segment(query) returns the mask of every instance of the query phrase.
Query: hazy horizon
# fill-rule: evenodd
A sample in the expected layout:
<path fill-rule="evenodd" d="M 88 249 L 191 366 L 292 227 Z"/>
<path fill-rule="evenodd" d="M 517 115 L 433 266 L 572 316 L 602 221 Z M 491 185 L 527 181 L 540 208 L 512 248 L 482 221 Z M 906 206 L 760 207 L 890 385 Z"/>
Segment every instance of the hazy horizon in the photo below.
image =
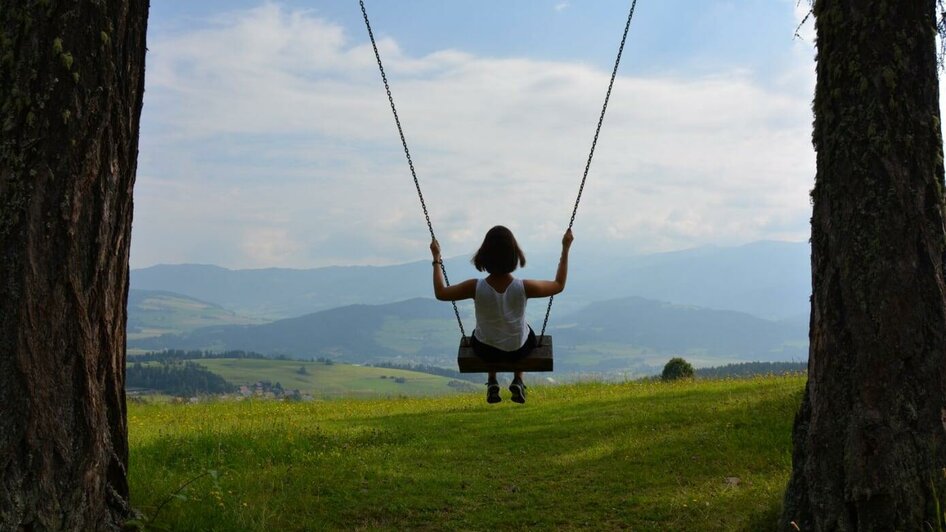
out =
<path fill-rule="evenodd" d="M 131 270 L 141 270 L 163 266 L 204 266 L 221 268 L 232 271 L 249 270 L 267 270 L 272 269 L 301 271 L 328 268 L 368 267 L 384 268 L 409 265 L 429 261 L 429 257 L 426 255 L 416 259 L 389 263 L 375 264 L 331 264 L 308 267 L 294 267 L 274 266 L 234 267 L 218 263 L 196 262 L 161 262 L 140 266 L 133 266 Z M 610 257 L 617 257 L 625 259 L 631 259 L 649 256 L 664 255 L 706 249 L 734 249 L 766 243 L 789 244 L 810 244 L 807 240 L 802 241 L 784 240 L 756 240 L 739 244 L 728 245 L 708 244 L 692 247 L 648 253 L 639 253 L 623 254 L 619 253 L 605 254 Z M 461 254 L 443 257 L 445 261 L 470 260 L 475 250 L 467 254 Z M 558 255 L 548 250 L 543 252 L 530 253 L 531 256 L 541 259 Z M 531 265 L 527 264 L 523 269 Z"/>

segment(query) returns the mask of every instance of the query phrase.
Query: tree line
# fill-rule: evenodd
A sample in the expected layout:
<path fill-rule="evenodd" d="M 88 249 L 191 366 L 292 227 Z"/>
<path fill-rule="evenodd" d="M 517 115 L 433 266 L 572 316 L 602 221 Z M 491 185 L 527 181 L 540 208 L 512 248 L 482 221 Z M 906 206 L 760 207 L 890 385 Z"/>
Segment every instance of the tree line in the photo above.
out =
<path fill-rule="evenodd" d="M 191 397 L 197 395 L 221 394 L 233 392 L 236 388 L 220 376 L 210 371 L 205 367 L 190 361 L 178 361 L 166 360 L 154 365 L 145 365 L 140 362 L 136 362 L 126 368 L 126 386 L 130 388 L 142 388 L 159 391 L 171 395 L 183 397 Z"/>
<path fill-rule="evenodd" d="M 158 362 L 192 360 L 209 359 L 261 359 L 286 361 L 295 360 L 304 360 L 283 355 L 267 355 L 252 351 L 236 350 L 220 351 L 198 350 L 180 350 L 171 349 L 162 351 L 150 352 L 132 357 L 135 362 Z M 311 362 L 318 362 L 328 366 L 334 363 L 331 359 L 323 357 L 304 359 Z"/>
<path fill-rule="evenodd" d="M 695 369 L 695 376 L 699 378 L 706 378 L 710 379 L 746 377 L 772 375 L 784 375 L 804 373 L 807 371 L 807 362 L 747 362 L 724 365 L 716 367 L 701 368 Z"/>

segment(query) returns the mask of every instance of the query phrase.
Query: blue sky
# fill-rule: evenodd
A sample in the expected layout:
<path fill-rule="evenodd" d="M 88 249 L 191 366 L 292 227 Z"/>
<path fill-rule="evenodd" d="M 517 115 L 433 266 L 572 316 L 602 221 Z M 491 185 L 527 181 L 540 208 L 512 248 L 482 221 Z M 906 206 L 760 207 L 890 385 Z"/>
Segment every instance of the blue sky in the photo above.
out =
<path fill-rule="evenodd" d="M 426 258 L 426 230 L 372 56 L 357 1 L 163 1 L 152 4 L 131 266 L 198 261 L 232 267 L 311 267 L 335 264 L 389 264 Z M 805 240 L 808 233 L 808 193 L 814 173 L 810 136 L 810 104 L 814 74 L 811 42 L 792 38 L 804 9 L 793 0 L 640 0 L 576 228 L 580 244 L 633 254 L 706 245 L 731 245 L 762 239 Z M 510 225 L 528 250 L 552 251 L 569 216 L 629 3 L 624 1 L 372 0 L 367 5 L 438 235 L 448 256 L 470 254 L 491 224 Z"/>

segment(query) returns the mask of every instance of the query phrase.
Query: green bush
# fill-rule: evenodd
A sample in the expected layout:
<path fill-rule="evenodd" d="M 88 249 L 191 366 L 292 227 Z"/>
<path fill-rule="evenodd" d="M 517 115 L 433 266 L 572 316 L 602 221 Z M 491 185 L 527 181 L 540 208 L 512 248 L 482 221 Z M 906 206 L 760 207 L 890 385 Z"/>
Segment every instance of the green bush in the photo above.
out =
<path fill-rule="evenodd" d="M 694 370 L 692 365 L 682 358 L 676 357 L 670 360 L 665 366 L 662 373 L 661 378 L 664 381 L 672 381 L 682 379 L 689 379 L 694 377 Z"/>

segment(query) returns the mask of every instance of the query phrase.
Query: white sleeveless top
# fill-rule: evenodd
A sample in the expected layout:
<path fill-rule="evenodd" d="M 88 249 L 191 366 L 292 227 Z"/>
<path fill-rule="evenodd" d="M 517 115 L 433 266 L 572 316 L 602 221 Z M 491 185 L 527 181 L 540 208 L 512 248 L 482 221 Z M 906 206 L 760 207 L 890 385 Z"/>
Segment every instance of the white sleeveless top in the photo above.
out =
<path fill-rule="evenodd" d="M 525 309 L 527 300 L 522 279 L 514 279 L 503 293 L 499 293 L 484 279 L 478 279 L 474 299 L 475 305 L 476 327 L 474 333 L 477 339 L 483 343 L 504 351 L 516 351 L 524 345 L 529 335 L 529 330 L 525 316 Z"/>

